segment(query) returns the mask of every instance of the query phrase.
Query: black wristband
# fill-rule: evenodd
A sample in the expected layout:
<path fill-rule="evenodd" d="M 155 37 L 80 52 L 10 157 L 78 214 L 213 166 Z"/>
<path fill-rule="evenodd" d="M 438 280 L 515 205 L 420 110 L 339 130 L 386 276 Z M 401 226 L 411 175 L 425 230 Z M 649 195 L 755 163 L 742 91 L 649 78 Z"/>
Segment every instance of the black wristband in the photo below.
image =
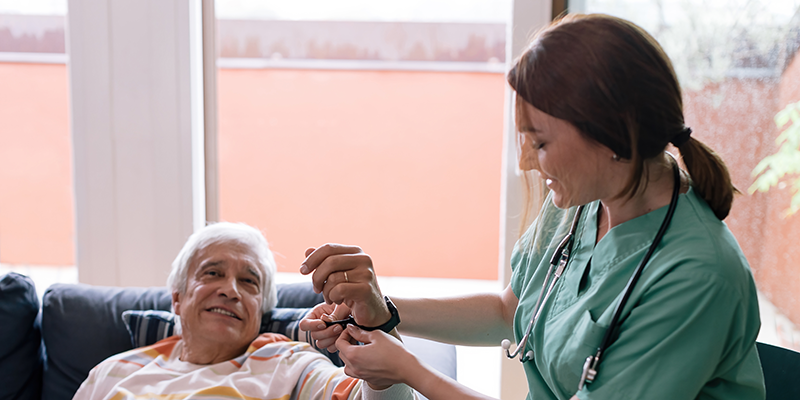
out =
<path fill-rule="evenodd" d="M 391 300 L 387 296 L 383 296 L 391 316 L 389 320 L 385 323 L 381 325 L 374 327 L 367 327 L 355 324 L 355 325 L 364 330 L 368 331 L 381 330 L 387 333 L 391 332 L 400 322 L 399 314 L 395 306 Z"/>
<path fill-rule="evenodd" d="M 327 327 L 337 324 L 345 328 L 349 323 L 360 328 L 360 329 L 368 331 L 381 330 L 387 333 L 391 332 L 400 322 L 399 314 L 395 306 L 387 296 L 384 296 L 384 300 L 386 301 L 387 307 L 391 315 L 389 321 L 381 325 L 373 327 L 368 327 L 357 324 L 353 316 L 350 316 L 346 319 L 334 321 L 324 321 Z"/>

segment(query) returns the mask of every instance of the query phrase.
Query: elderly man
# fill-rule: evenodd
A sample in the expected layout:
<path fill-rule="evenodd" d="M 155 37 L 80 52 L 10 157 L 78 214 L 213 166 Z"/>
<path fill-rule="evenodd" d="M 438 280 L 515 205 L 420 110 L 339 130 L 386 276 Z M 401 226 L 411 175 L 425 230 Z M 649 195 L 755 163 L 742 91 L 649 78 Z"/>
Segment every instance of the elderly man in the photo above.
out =
<path fill-rule="evenodd" d="M 410 399 L 415 396 L 407 386 L 373 387 L 346 375 L 321 354 L 305 343 L 293 342 L 283 335 L 268 333 L 259 335 L 262 314 L 272 309 L 277 301 L 274 279 L 275 263 L 266 241 L 260 231 L 244 224 L 218 223 L 203 228 L 190 237 L 174 261 L 168 280 L 175 314 L 180 316 L 181 336 L 173 336 L 146 347 L 136 349 L 110 357 L 95 367 L 76 393 L 74 399 L 141 399 L 145 398 L 206 399 Z"/>

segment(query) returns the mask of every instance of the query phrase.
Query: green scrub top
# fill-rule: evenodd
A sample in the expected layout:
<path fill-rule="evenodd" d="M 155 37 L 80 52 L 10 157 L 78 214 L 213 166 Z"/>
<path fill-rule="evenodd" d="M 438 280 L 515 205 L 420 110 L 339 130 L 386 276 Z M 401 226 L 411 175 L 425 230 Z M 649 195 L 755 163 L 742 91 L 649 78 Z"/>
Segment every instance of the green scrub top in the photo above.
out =
<path fill-rule="evenodd" d="M 578 392 L 577 388 L 585 359 L 596 352 L 627 282 L 649 247 L 667 211 L 667 206 L 614 227 L 596 244 L 598 201 L 588 204 L 581 215 L 571 257 L 564 273 L 553 290 L 533 331 L 526 350 L 534 350 L 534 359 L 524 363 L 531 399 L 568 399 L 576 394 L 581 399 L 765 399 L 763 376 L 755 346 L 760 323 L 756 291 L 749 265 L 735 239 L 724 223 L 717 219 L 704 200 L 691 189 L 680 196 L 673 219 L 662 241 L 648 263 L 621 315 L 617 337 L 607 349 L 599 367 L 596 379 Z M 577 209 L 561 210 L 555 207 L 549 195 L 536 221 L 516 245 L 512 257 L 512 289 L 519 301 L 514 320 L 515 338 L 520 341 L 528 324 L 553 252 L 568 230 Z"/>

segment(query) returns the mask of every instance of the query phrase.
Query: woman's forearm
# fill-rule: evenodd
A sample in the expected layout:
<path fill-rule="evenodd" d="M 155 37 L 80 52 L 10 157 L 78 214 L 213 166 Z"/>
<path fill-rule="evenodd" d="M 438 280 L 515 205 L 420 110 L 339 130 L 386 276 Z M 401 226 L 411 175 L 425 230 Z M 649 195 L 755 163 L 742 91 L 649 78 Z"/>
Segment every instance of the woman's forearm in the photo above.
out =
<path fill-rule="evenodd" d="M 499 293 L 476 294 L 446 298 L 405 299 L 392 297 L 400 315 L 401 322 L 398 328 L 401 334 L 411 335 L 448 343 L 468 345 L 499 345 L 500 341 L 506 338 L 512 339 L 512 322 L 517 303 L 517 299 L 509 287 Z"/>
<path fill-rule="evenodd" d="M 415 358 L 416 362 L 409 364 L 404 372 L 406 384 L 419 392 L 430 400 L 494 400 L 494 399 L 473 390 L 457 382 Z"/>

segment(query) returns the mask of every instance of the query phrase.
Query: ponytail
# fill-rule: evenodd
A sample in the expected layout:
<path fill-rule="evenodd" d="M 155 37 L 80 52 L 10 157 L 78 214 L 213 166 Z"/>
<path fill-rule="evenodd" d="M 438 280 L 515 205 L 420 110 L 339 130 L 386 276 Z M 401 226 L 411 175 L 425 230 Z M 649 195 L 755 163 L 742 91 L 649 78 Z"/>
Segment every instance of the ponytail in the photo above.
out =
<path fill-rule="evenodd" d="M 728 168 L 720 157 L 709 147 L 694 138 L 691 138 L 683 144 L 679 148 L 684 163 L 693 182 L 693 187 L 706 202 L 719 220 L 724 220 L 728 215 L 732 205 L 734 194 L 739 193 L 732 183 Z"/>

